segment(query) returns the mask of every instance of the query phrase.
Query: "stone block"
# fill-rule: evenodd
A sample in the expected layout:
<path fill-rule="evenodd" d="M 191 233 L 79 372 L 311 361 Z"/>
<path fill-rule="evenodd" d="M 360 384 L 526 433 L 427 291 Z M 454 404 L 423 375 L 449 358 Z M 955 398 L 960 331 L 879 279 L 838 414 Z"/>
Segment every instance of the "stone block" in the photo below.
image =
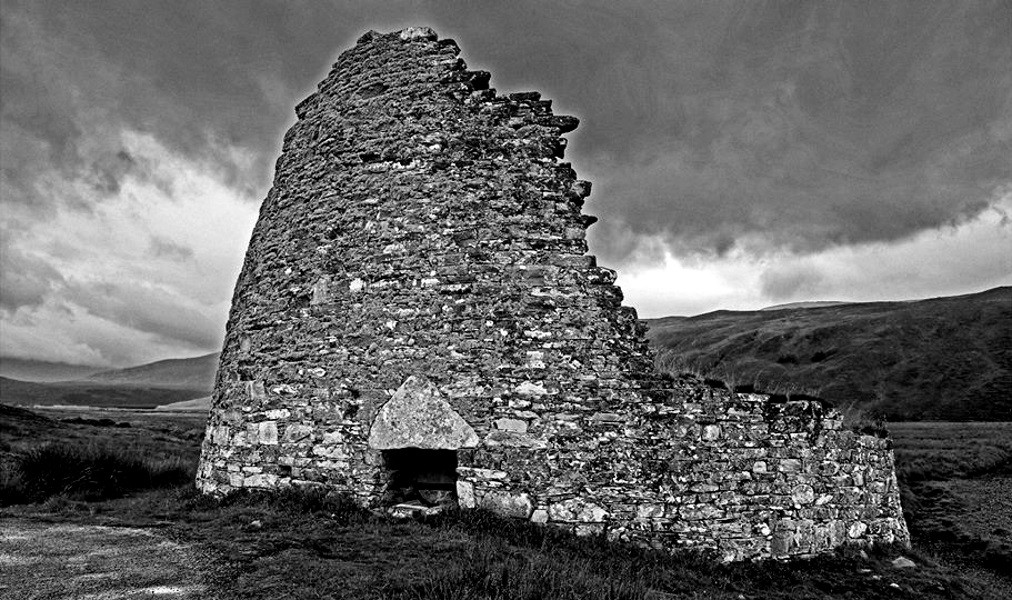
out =
<path fill-rule="evenodd" d="M 483 494 L 479 506 L 501 515 L 512 518 L 527 519 L 531 516 L 533 509 L 529 496 L 525 493 L 515 493 L 506 491 L 494 490 L 488 490 Z"/>
<path fill-rule="evenodd" d="M 705 441 L 715 441 L 721 438 L 722 431 L 720 425 L 707 425 L 703 427 L 701 438 Z"/>
<path fill-rule="evenodd" d="M 869 528 L 865 522 L 855 521 L 848 527 L 847 534 L 850 539 L 859 539 L 863 537 Z"/>
<path fill-rule="evenodd" d="M 255 404 L 263 401 L 266 397 L 264 382 L 260 380 L 246 382 L 248 399 Z"/>
<path fill-rule="evenodd" d="M 302 424 L 292 423 L 285 426 L 283 439 L 287 443 L 295 443 L 309 439 L 312 435 L 314 430 L 313 427 L 307 424 Z"/>
<path fill-rule="evenodd" d="M 779 466 L 779 471 L 785 473 L 793 473 L 800 472 L 802 468 L 802 464 L 800 460 L 796 459 L 781 459 Z"/>
<path fill-rule="evenodd" d="M 258 443 L 268 445 L 274 445 L 278 444 L 278 436 L 277 423 L 274 421 L 267 421 L 258 423 L 258 428 L 257 439 Z"/>
<path fill-rule="evenodd" d="M 242 486 L 248 488 L 273 488 L 277 487 L 278 477 L 272 474 L 256 473 L 245 477 L 243 480 Z"/>
<path fill-rule="evenodd" d="M 639 519 L 656 519 L 663 518 L 665 513 L 663 504 L 641 504 L 636 506 L 636 517 Z"/>
<path fill-rule="evenodd" d="M 608 511 L 598 505 L 580 498 L 575 498 L 551 504 L 548 509 L 550 520 L 554 522 L 603 522 L 608 516 Z"/>
<path fill-rule="evenodd" d="M 515 393 L 520 396 L 524 396 L 528 397 L 535 396 L 542 396 L 548 393 L 544 385 L 539 383 L 528 381 L 524 381 L 515 387 Z"/>
<path fill-rule="evenodd" d="M 471 448 L 477 446 L 479 440 L 473 428 L 449 405 L 436 387 L 427 378 L 409 376 L 387 402 L 383 404 L 370 429 L 368 444 L 370 448 L 382 450 L 399 448 L 446 449 Z"/>
<path fill-rule="evenodd" d="M 495 427 L 500 430 L 521 433 L 526 433 L 528 429 L 528 423 L 522 420 L 506 418 L 500 418 L 495 421 Z"/>
<path fill-rule="evenodd" d="M 464 508 L 472 509 L 476 507 L 476 504 L 474 492 L 474 487 L 472 483 L 467 481 L 458 480 L 456 483 L 456 489 L 459 505 Z"/>
<path fill-rule="evenodd" d="M 811 485 L 805 484 L 800 484 L 791 489 L 791 496 L 794 503 L 802 506 L 810 504 L 815 501 L 815 492 Z"/>

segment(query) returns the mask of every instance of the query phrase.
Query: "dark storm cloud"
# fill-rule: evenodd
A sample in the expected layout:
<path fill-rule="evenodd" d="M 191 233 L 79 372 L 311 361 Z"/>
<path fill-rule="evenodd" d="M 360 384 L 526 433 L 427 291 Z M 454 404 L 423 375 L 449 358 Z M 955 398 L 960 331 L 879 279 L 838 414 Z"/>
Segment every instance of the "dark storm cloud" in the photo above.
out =
<path fill-rule="evenodd" d="M 68 286 L 23 231 L 46 226 L 67 210 L 90 211 L 112 197 L 131 193 L 126 181 L 144 180 L 178 201 L 174 183 L 123 137 L 138 134 L 214 174 L 252 203 L 265 196 L 284 132 L 294 121 L 293 106 L 312 91 L 341 51 L 368 29 L 389 30 L 424 24 L 459 42 L 470 67 L 489 69 L 499 91 L 541 90 L 560 114 L 576 114 L 583 123 L 570 137 L 570 159 L 581 176 L 595 180 L 595 192 L 587 209 L 604 217 L 591 233 L 594 249 L 610 265 L 657 259 L 667 249 L 688 260 L 739 251 L 812 253 L 833 246 L 895 241 L 971 219 L 994 204 L 999 189 L 1012 190 L 1012 6 L 1009 2 L 791 1 L 594 2 L 229 2 L 179 1 L 9 2 L 0 6 L 0 200 L 6 207 L 0 226 L 5 240 L 3 307 L 36 306 L 58 288 L 73 295 L 91 314 L 191 347 L 211 348 L 218 340 L 193 328 L 221 328 L 143 285 L 85 284 L 66 271 Z M 818 273 L 774 271 L 761 282 L 766 294 L 777 297 L 806 292 L 818 283 Z M 150 258 L 181 262 L 194 258 L 192 248 L 155 235 L 146 250 Z"/>
<path fill-rule="evenodd" d="M 3 25 L 4 60 L 0 80 L 4 89 L 4 121 L 46 147 L 52 167 L 67 171 L 89 162 L 81 145 L 84 129 L 114 132 L 126 128 L 151 134 L 173 150 L 208 161 L 232 185 L 258 199 L 264 194 L 284 129 L 294 121 L 293 105 L 310 92 L 335 58 L 338 50 L 352 44 L 364 24 L 397 11 L 352 3 L 348 6 L 291 2 L 116 2 L 5 2 Z M 253 152 L 253 165 L 239 165 L 227 154 L 230 147 Z"/>
<path fill-rule="evenodd" d="M 665 240 L 677 253 L 723 253 L 736 246 L 755 253 L 779 248 L 804 253 L 836 245 L 897 240 L 974 217 L 997 200 L 997 191 L 1012 180 L 1012 68 L 1009 3 L 798 3 L 748 4 L 701 25 L 706 38 L 678 60 L 661 62 L 657 77 L 669 78 L 673 88 L 668 105 L 658 104 L 654 132 L 643 128 L 630 137 L 640 143 L 625 156 L 603 141 L 591 145 L 588 160 L 603 177 L 597 208 L 607 215 L 597 239 L 617 254 L 636 247 L 637 235 L 650 234 Z"/>
<path fill-rule="evenodd" d="M 893 240 L 973 216 L 990 204 L 995 186 L 1009 180 L 1011 61 L 1008 2 L 776 2 L 506 3 L 431 3 L 371 4 L 162 2 L 32 3 L 4 5 L 4 119 L 26 135 L 44 142 L 55 167 L 79 163 L 81 130 L 91 118 L 150 133 L 174 149 L 206 159 L 252 199 L 263 197 L 284 128 L 293 121 L 292 105 L 309 92 L 339 52 L 368 27 L 391 28 L 411 23 L 429 23 L 460 42 L 471 65 L 491 68 L 500 89 L 538 88 L 585 121 L 571 145 L 576 166 L 599 178 L 594 210 L 608 215 L 596 237 L 615 258 L 638 247 L 641 235 L 656 235 L 681 252 L 721 253 L 751 237 L 754 249 L 783 247 L 802 252 L 839 244 Z M 117 174 L 98 166 L 98 185 L 116 190 Z M 238 164 L 225 150 L 231 146 L 251 151 L 251 165 Z"/>

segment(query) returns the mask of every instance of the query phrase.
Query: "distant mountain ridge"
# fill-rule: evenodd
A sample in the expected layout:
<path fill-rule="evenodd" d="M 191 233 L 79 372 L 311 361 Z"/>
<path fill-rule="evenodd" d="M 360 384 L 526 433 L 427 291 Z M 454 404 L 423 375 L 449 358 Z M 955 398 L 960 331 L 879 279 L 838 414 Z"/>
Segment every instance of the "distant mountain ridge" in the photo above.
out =
<path fill-rule="evenodd" d="M 44 382 L 67 381 L 82 378 L 103 370 L 99 367 L 46 361 L 8 357 L 0 357 L 0 376 L 28 382 Z"/>
<path fill-rule="evenodd" d="M 206 389 L 209 393 L 213 386 L 219 358 L 218 352 L 191 358 L 162 360 L 133 367 L 103 371 L 89 375 L 85 379 L 91 382 L 106 384 L 155 386 L 160 387 L 194 389 Z"/>
<path fill-rule="evenodd" d="M 817 308 L 847 304 L 847 302 L 839 301 L 799 301 L 801 302 L 796 302 L 781 304 L 765 307 L 759 310 L 764 311 L 783 310 L 803 308 Z"/>
<path fill-rule="evenodd" d="M 206 397 L 211 393 L 217 368 L 218 352 L 192 358 L 164 360 L 128 368 L 103 371 L 89 374 L 85 377 L 68 381 L 31 382 L 8 377 L 0 377 L 0 402 L 16 405 L 79 405 L 142 408 L 152 408 Z"/>
<path fill-rule="evenodd" d="M 669 317 L 647 320 L 649 340 L 670 362 L 717 377 L 769 388 L 804 390 L 843 406 L 853 403 L 884 414 L 892 420 L 1012 420 L 1012 287 L 1002 287 L 975 294 L 915 301 L 857 303 L 757 311 L 717 311 L 693 317 Z"/>

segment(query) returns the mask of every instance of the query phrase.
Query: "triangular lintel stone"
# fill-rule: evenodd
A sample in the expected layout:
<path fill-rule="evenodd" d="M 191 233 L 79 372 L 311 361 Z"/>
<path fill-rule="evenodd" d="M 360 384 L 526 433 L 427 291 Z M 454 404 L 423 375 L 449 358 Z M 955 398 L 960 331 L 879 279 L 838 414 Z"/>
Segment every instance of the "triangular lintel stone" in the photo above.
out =
<path fill-rule="evenodd" d="M 369 446 L 377 450 L 385 450 L 405 448 L 436 449 L 449 449 L 472 448 L 478 445 L 479 439 L 475 431 L 446 401 L 438 389 L 425 377 L 409 376 L 386 403 L 380 409 L 370 429 Z"/>

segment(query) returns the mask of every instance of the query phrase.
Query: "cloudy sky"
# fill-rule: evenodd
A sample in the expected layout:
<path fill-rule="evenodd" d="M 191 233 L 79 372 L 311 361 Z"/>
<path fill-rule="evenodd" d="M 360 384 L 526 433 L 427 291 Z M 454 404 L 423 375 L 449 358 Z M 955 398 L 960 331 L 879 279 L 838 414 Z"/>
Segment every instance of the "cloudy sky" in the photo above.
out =
<path fill-rule="evenodd" d="M 864 301 L 971 293 L 1012 281 L 1012 2 L 859 1 L 455 2 L 55 2 L 3 0 L 0 18 L 0 355 L 115 367 L 217 350 L 242 257 L 295 104 L 310 93 L 340 53 L 364 32 L 425 24 L 458 41 L 470 67 L 490 70 L 499 92 L 538 90 L 555 102 L 556 112 L 582 118 L 566 157 L 595 188 L 585 210 L 602 218 L 591 232 L 591 249 L 603 265 L 617 268 L 628 301 L 648 317 L 817 299 Z"/>

